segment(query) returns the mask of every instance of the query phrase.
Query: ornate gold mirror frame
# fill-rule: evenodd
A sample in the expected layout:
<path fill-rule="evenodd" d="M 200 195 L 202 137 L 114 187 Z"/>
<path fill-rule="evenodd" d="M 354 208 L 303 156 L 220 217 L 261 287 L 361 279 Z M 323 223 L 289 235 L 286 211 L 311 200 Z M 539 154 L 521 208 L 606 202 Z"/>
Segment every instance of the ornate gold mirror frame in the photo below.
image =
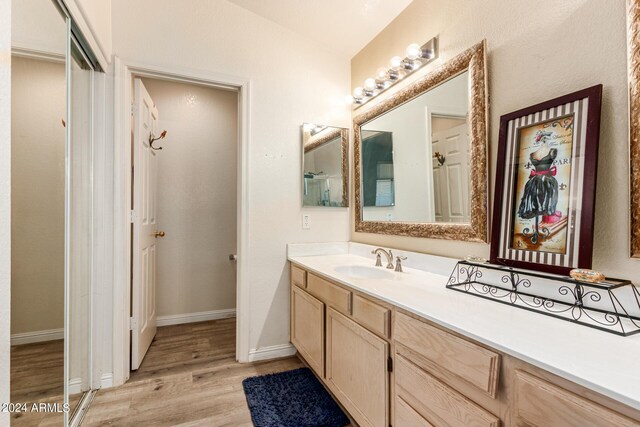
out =
<path fill-rule="evenodd" d="M 488 202 L 488 165 L 487 161 L 488 143 L 487 135 L 488 105 L 487 71 L 486 66 L 486 40 L 479 43 L 452 59 L 442 66 L 404 88 L 387 100 L 358 116 L 354 120 L 355 224 L 355 232 L 362 232 L 478 242 L 488 242 L 487 208 Z M 361 166 L 361 126 L 368 122 L 440 85 L 465 71 L 469 72 L 470 169 L 473 173 L 474 178 L 470 183 L 470 200 L 471 220 L 469 224 L 451 223 L 422 223 L 370 221 L 363 221 Z"/>
<path fill-rule="evenodd" d="M 628 77 L 629 93 L 630 154 L 630 257 L 640 257 L 640 0 L 627 0 Z"/>

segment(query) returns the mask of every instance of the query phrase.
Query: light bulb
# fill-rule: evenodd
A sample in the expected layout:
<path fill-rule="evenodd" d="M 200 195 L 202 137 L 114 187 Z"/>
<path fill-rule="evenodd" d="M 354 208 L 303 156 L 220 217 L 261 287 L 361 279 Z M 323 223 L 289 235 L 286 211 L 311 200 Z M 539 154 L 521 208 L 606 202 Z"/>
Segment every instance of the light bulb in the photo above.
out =
<path fill-rule="evenodd" d="M 391 57 L 390 64 L 393 69 L 397 69 L 401 67 L 403 60 L 402 58 L 398 56 Z"/>
<path fill-rule="evenodd" d="M 353 92 L 354 99 L 355 98 L 362 98 L 364 91 L 365 90 L 361 87 L 356 87 Z"/>
<path fill-rule="evenodd" d="M 365 80 L 364 85 L 365 89 L 368 90 L 372 90 L 376 88 L 376 84 L 375 79 L 371 78 L 369 78 Z"/>
<path fill-rule="evenodd" d="M 422 56 L 422 51 L 421 46 L 416 43 L 412 43 L 407 47 L 406 51 L 406 55 L 409 59 L 414 60 Z"/>
<path fill-rule="evenodd" d="M 379 80 L 386 80 L 388 76 L 388 71 L 386 68 L 382 67 L 381 67 L 377 70 L 376 75 Z"/>

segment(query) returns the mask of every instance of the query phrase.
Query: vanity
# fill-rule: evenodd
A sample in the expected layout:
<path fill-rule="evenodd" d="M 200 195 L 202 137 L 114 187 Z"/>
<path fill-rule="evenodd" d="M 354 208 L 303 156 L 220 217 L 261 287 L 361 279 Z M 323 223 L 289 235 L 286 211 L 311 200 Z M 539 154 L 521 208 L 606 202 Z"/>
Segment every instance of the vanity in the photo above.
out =
<path fill-rule="evenodd" d="M 591 269 L 594 187 L 585 184 L 581 205 L 570 205 L 571 187 L 593 176 L 582 171 L 567 149 L 574 143 L 597 154 L 598 127 L 573 136 L 573 122 L 599 124 L 600 85 L 505 115 L 501 119 L 499 151 L 510 169 L 508 185 L 496 180 L 493 237 L 489 239 L 489 137 L 487 43 L 485 39 L 394 90 L 384 93 L 404 69 L 413 73 L 411 48 L 400 63 L 354 89 L 353 136 L 353 239 L 359 241 L 359 233 L 461 241 L 459 258 L 477 250 L 466 242 L 486 245 L 491 240 L 491 266 L 431 255 L 394 250 L 394 256 L 380 248 L 355 242 L 288 245 L 291 283 L 290 339 L 301 357 L 358 426 L 640 426 L 640 333 L 640 313 L 639 292 L 624 295 L 634 308 L 625 327 L 606 305 L 610 302 L 617 314 L 621 301 L 610 292 L 616 285 L 573 283 L 568 276 L 572 268 Z M 343 131 L 341 155 L 337 130 L 309 124 L 303 126 L 303 206 L 340 206 L 331 189 L 348 203 L 346 135 Z M 562 147 L 566 152 L 550 170 L 535 167 L 543 150 L 551 157 L 549 138 L 557 154 Z M 324 199 L 312 191 L 342 165 L 342 186 L 325 184 Z M 332 166 L 316 147 L 333 137 Z M 619 325 L 625 337 L 597 330 Z M 437 42 L 421 54 L 437 55 Z M 577 105 L 590 105 L 593 110 L 571 110 Z M 369 237 L 363 241 L 392 242 Z M 549 188 L 535 187 L 541 181 Z"/>
<path fill-rule="evenodd" d="M 351 243 L 289 245 L 291 281 L 291 341 L 302 358 L 358 425 L 363 426 L 572 426 L 640 426 L 640 365 L 636 362 L 640 351 L 640 336 L 621 337 L 452 291 L 444 287 L 457 260 L 415 253 L 396 253 L 408 257 L 402 273 L 375 265 L 374 246 Z"/>

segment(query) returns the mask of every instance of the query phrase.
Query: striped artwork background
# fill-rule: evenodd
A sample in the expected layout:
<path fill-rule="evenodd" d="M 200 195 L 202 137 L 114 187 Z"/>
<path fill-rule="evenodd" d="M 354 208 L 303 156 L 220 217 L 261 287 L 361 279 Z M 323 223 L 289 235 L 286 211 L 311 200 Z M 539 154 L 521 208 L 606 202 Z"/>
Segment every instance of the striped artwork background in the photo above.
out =
<path fill-rule="evenodd" d="M 586 125 L 587 127 L 588 98 L 580 100 L 517 118 L 508 122 L 507 129 L 507 141 L 506 166 L 501 210 L 504 223 L 501 235 L 498 256 L 500 258 L 534 263 L 568 267 L 574 267 L 578 265 L 578 250 L 580 243 L 580 233 L 574 231 L 580 230 L 580 213 L 578 209 L 582 204 L 584 173 L 595 173 L 595 171 L 584 171 Z M 571 114 L 574 115 L 571 171 L 569 206 L 567 243 L 566 250 L 564 254 L 515 249 L 511 247 L 511 232 L 515 217 L 514 201 L 516 174 L 517 139 L 521 128 L 526 127 Z"/>

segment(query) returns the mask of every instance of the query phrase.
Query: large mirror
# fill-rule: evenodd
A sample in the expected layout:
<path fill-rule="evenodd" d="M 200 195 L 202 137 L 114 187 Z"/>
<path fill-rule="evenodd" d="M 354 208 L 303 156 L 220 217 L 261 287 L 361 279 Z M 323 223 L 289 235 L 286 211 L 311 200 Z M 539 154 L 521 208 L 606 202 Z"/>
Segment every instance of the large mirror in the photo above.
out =
<path fill-rule="evenodd" d="M 65 265 L 67 257 L 65 253 L 66 162 L 67 102 L 68 83 L 66 79 L 66 48 L 68 37 L 66 19 L 51 0 L 12 1 L 11 114 L 12 127 L 11 140 L 11 264 L 11 348 L 10 401 L 15 404 L 51 404 L 55 410 L 46 412 L 16 411 L 11 414 L 11 425 L 63 425 L 65 396 Z"/>
<path fill-rule="evenodd" d="M 11 371 L 10 384 L 11 402 L 32 405 L 48 404 L 47 411 L 20 411 L 12 414 L 12 424 L 29 425 L 71 425 L 82 416 L 82 409 L 91 399 L 91 390 L 100 386 L 96 378 L 101 374 L 92 369 L 95 344 L 92 340 L 92 297 L 96 295 L 94 288 L 94 194 L 93 189 L 94 89 L 96 85 L 95 58 L 63 4 L 57 0 L 21 0 L 12 2 L 11 114 L 12 124 L 12 174 Z"/>
<path fill-rule="evenodd" d="M 487 101 L 485 43 L 482 42 L 398 92 L 389 99 L 354 119 L 355 144 L 354 156 L 356 176 L 356 231 L 471 241 L 487 241 Z"/>
<path fill-rule="evenodd" d="M 310 207 L 324 206 L 331 207 L 348 207 L 348 129 L 305 123 L 302 127 L 303 169 L 303 207 Z"/>

